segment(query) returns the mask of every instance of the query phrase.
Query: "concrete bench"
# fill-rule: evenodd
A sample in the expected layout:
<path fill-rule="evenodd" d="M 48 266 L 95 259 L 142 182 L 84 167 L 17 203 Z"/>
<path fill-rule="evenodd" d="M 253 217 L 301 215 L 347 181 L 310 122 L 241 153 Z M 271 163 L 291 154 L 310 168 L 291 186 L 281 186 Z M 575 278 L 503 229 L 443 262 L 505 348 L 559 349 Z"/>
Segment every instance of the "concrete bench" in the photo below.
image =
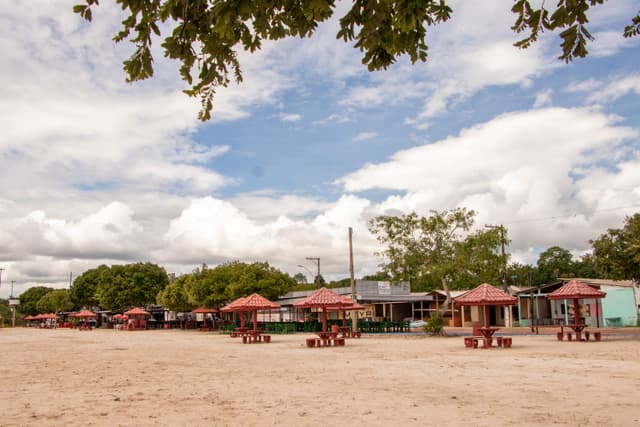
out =
<path fill-rule="evenodd" d="M 482 343 L 481 349 L 482 348 L 489 348 L 490 344 L 490 339 L 483 336 L 473 336 L 469 337 L 465 337 L 464 340 L 465 346 L 471 348 L 478 348 L 480 343 Z"/>

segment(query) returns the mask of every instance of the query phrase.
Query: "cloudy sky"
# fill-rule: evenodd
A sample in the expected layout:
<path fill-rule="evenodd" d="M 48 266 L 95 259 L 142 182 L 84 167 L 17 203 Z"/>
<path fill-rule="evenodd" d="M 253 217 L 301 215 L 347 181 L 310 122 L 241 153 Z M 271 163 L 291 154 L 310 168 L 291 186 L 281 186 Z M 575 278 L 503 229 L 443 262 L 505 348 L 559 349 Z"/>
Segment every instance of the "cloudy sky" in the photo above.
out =
<path fill-rule="evenodd" d="M 313 39 L 266 43 L 260 54 L 239 54 L 246 81 L 219 92 L 212 122 L 198 122 L 199 101 L 183 95 L 176 64 L 155 56 L 156 78 L 132 85 L 125 83 L 121 62 L 130 54 L 131 45 L 112 42 L 122 16 L 111 1 L 101 2 L 90 25 L 71 12 L 74 0 L 15 1 L 0 3 L 0 76 L 4 83 L 0 89 L 0 268 L 4 268 L 0 296 L 7 297 L 12 280 L 16 295 L 33 285 L 67 286 L 70 278 L 98 265 L 146 261 L 157 263 L 179 275 L 202 263 L 213 265 L 230 260 L 265 261 L 292 274 L 315 268 L 305 257 L 321 257 L 321 272 L 328 280 L 348 277 L 348 227 L 353 227 L 356 276 L 377 271 L 376 242 L 366 229 L 373 216 L 466 207 L 478 210 L 477 225 L 503 224 L 509 229 L 511 260 L 535 263 L 540 251 L 557 244 L 578 255 L 589 248 L 588 240 L 623 224 L 624 217 L 640 210 L 640 38 L 625 41 L 620 34 L 638 8 L 636 0 L 616 0 L 594 10 L 589 28 L 597 40 L 590 45 L 590 56 L 567 65 L 556 59 L 560 52 L 558 35 L 548 35 L 526 52 L 511 46 L 518 39 L 509 29 L 514 20 L 507 1 L 453 1 L 453 20 L 428 32 L 429 62 L 412 66 L 405 58 L 385 72 L 369 73 L 360 63 L 361 53 L 336 38 L 337 18 L 321 26 Z M 335 13 L 341 17 L 349 3 L 342 2 Z"/>

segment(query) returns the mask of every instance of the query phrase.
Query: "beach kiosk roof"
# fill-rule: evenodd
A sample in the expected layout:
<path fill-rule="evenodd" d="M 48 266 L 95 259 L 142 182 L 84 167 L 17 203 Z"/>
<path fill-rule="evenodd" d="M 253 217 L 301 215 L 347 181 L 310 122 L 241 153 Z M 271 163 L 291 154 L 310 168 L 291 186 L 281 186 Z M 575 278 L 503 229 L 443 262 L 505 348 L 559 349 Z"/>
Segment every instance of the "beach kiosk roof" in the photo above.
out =
<path fill-rule="evenodd" d="M 238 311 L 234 309 L 241 304 L 245 298 L 246 297 L 240 297 L 220 309 L 221 312 L 229 312 Z"/>
<path fill-rule="evenodd" d="M 200 307 L 193 310 L 192 309 L 192 313 L 196 314 L 200 313 L 201 314 L 205 314 L 216 313 L 219 311 L 214 308 L 210 308 Z"/>
<path fill-rule="evenodd" d="M 91 311 L 86 309 L 81 310 L 81 311 L 73 313 L 69 315 L 70 317 L 83 318 L 97 317 L 97 315 Z"/>
<path fill-rule="evenodd" d="M 602 298 L 606 296 L 606 292 L 599 291 L 583 282 L 573 279 L 566 283 L 561 287 L 547 296 L 549 300 L 569 299 L 573 299 L 574 317 L 574 325 L 580 325 L 579 299 L 594 298 Z"/>
<path fill-rule="evenodd" d="M 151 314 L 147 311 L 143 309 L 138 307 L 134 307 L 134 308 L 127 311 L 124 314 L 128 316 L 147 316 Z"/>
<path fill-rule="evenodd" d="M 304 299 L 293 304 L 294 307 L 299 308 L 322 308 L 322 331 L 327 333 L 327 309 L 334 309 L 332 310 L 347 308 L 353 303 L 347 302 L 339 295 L 333 291 L 326 288 L 327 287 L 322 287 L 314 292 Z"/>
<path fill-rule="evenodd" d="M 512 305 L 517 305 L 517 298 L 508 294 L 494 286 L 487 283 L 483 283 L 477 287 L 453 299 L 456 305 L 478 306 L 489 306 Z"/>
<path fill-rule="evenodd" d="M 233 307 L 232 311 L 251 311 L 254 313 L 253 320 L 253 329 L 257 331 L 257 311 L 264 310 L 279 309 L 281 306 L 265 298 L 258 293 L 254 293 L 244 298 Z"/>
<path fill-rule="evenodd" d="M 498 306 L 517 305 L 517 298 L 487 283 L 483 283 L 477 287 L 453 299 L 455 304 L 461 306 L 484 306 L 484 322 L 486 327 L 489 327 L 489 306 Z"/>
<path fill-rule="evenodd" d="M 602 298 L 606 296 L 606 293 L 598 290 L 590 286 L 583 282 L 574 279 L 568 282 L 553 292 L 547 295 L 547 298 L 553 300 L 566 299 Z"/>

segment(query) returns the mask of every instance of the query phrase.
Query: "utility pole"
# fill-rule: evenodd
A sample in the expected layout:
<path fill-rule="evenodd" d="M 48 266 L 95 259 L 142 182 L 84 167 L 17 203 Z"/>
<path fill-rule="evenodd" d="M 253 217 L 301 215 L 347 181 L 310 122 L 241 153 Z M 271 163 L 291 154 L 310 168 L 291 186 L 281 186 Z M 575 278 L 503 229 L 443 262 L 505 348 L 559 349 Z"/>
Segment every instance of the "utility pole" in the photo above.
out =
<path fill-rule="evenodd" d="M 15 305 L 11 304 L 12 318 L 12 328 L 15 328 L 15 318 L 16 310 Z M 11 288 L 9 300 L 10 300 L 11 303 L 13 299 L 13 288 L 14 282 L 12 279 L 11 284 Z"/>
<path fill-rule="evenodd" d="M 501 224 L 499 225 L 485 225 L 485 228 L 495 229 L 499 229 L 500 233 L 501 249 L 501 254 L 503 259 L 502 272 L 502 279 L 503 291 L 508 294 L 508 286 L 506 274 L 507 261 L 505 253 L 505 227 Z M 505 322 L 507 327 L 511 327 L 511 310 L 510 306 L 505 306 L 504 309 L 505 318 Z"/>
<path fill-rule="evenodd" d="M 352 233 L 353 235 L 352 227 L 349 227 L 348 231 L 349 245 L 349 260 L 350 276 L 351 296 L 352 300 L 356 303 L 355 281 L 354 276 L 353 247 L 352 249 Z M 357 331 L 357 312 L 353 312 L 352 317 L 352 331 Z"/>
<path fill-rule="evenodd" d="M 318 257 L 306 257 L 307 260 L 316 261 L 317 263 L 317 273 L 315 283 L 316 281 L 316 288 L 320 288 L 320 258 Z"/>
<path fill-rule="evenodd" d="M 0 289 L 1 287 L 1 283 L 2 283 L 1 279 L 2 277 L 2 273 L 4 270 L 4 268 L 0 268 Z"/>

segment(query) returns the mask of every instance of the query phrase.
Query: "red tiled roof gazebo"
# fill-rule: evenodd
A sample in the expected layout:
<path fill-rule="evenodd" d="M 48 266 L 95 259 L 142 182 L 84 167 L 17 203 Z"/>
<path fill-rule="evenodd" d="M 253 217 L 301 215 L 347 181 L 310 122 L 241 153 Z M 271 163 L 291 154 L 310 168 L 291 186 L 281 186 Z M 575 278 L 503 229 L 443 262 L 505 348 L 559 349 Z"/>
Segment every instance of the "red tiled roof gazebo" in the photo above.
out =
<path fill-rule="evenodd" d="M 242 312 L 244 310 L 237 310 L 236 308 L 240 306 L 240 304 L 244 301 L 245 297 L 240 297 L 220 309 L 221 312 L 240 312 L 240 328 L 244 328 L 245 321 L 244 320 L 244 316 Z"/>
<path fill-rule="evenodd" d="M 484 306 L 484 319 L 485 327 L 489 327 L 489 306 L 509 306 L 517 304 L 517 298 L 487 283 L 483 283 L 474 289 L 467 292 L 455 298 L 454 299 L 455 304 L 461 306 Z"/>
<path fill-rule="evenodd" d="M 124 315 L 128 317 L 129 323 L 126 328 L 130 330 L 146 329 L 146 320 L 150 313 L 143 309 L 138 307 L 134 307 L 134 308 L 125 312 Z"/>
<path fill-rule="evenodd" d="M 580 324 L 579 303 L 578 304 L 579 299 L 588 299 L 592 298 L 597 299 L 606 297 L 606 293 L 598 290 L 590 286 L 583 282 L 573 279 L 566 283 L 558 289 L 547 295 L 547 298 L 551 300 L 565 300 L 563 299 L 573 300 L 574 312 L 574 324 Z"/>
<path fill-rule="evenodd" d="M 330 309 L 334 310 L 338 309 L 347 308 L 353 304 L 353 301 L 347 302 L 339 295 L 333 291 L 332 291 L 324 287 L 315 291 L 304 299 L 293 304 L 294 307 L 299 308 L 322 308 L 322 332 L 327 332 L 327 310 Z"/>
<path fill-rule="evenodd" d="M 259 294 L 255 293 L 245 298 L 240 302 L 236 304 L 232 311 L 249 311 L 253 312 L 253 330 L 257 332 L 257 312 L 260 310 L 264 310 L 279 309 L 280 305 L 270 301 Z"/>

